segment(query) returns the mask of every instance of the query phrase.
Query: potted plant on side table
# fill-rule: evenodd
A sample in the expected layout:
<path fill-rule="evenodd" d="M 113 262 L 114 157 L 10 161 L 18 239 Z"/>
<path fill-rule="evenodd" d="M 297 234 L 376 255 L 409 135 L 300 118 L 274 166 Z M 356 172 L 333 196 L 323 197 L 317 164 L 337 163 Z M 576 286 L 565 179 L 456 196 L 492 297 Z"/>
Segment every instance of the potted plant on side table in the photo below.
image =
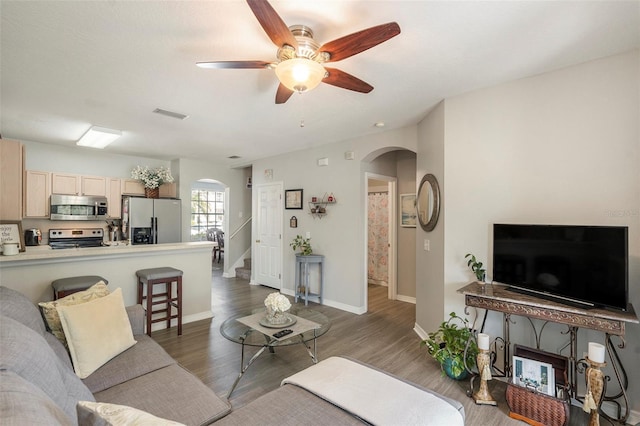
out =
<path fill-rule="evenodd" d="M 312 254 L 312 248 L 310 242 L 310 238 L 304 238 L 300 235 L 297 235 L 294 240 L 290 244 L 290 245 L 294 251 L 300 249 L 300 254 L 307 256 Z"/>
<path fill-rule="evenodd" d="M 441 323 L 440 327 L 435 331 L 428 334 L 428 338 L 421 342 L 421 346 L 427 346 L 428 352 L 434 359 L 440 363 L 443 373 L 456 380 L 464 380 L 468 375 L 467 368 L 471 369 L 475 366 L 478 349 L 477 344 L 474 339 L 471 339 L 472 332 L 468 325 L 468 320 L 460 317 L 454 312 L 451 312 L 448 320 Z M 457 322 L 462 323 L 459 327 Z"/>

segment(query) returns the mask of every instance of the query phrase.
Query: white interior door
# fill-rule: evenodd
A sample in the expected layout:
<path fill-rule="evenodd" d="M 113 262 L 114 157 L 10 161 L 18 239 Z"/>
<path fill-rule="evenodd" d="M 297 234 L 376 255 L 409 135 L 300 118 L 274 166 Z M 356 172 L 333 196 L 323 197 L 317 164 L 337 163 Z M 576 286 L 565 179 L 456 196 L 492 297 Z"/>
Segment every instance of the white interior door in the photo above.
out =
<path fill-rule="evenodd" d="M 281 272 L 282 264 L 282 198 L 283 188 L 282 183 L 272 183 L 268 184 L 257 185 L 257 224 L 255 245 L 256 269 L 254 276 L 256 283 L 271 287 L 279 290 L 282 286 L 282 276 Z"/>

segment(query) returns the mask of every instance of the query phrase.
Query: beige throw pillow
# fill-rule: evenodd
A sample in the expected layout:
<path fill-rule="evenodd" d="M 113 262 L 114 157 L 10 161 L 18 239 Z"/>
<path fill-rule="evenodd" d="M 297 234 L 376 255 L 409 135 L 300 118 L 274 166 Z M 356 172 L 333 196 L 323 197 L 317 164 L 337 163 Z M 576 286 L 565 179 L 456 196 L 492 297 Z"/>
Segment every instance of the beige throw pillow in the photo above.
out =
<path fill-rule="evenodd" d="M 126 406 L 108 403 L 84 401 L 79 401 L 77 407 L 79 425 L 101 426 L 122 425 L 151 426 L 183 426 L 183 424 L 160 418 L 141 410 Z"/>
<path fill-rule="evenodd" d="M 65 334 L 75 372 L 82 379 L 87 377 L 114 357 L 135 344 L 131 327 L 125 308 L 121 289 L 119 288 L 112 293 L 104 297 L 82 304 L 57 307 L 63 329 Z"/>
<path fill-rule="evenodd" d="M 38 304 L 49 329 L 53 335 L 57 338 L 67 347 L 67 343 L 65 337 L 64 332 L 62 328 L 57 310 L 57 306 L 67 306 L 80 304 L 103 297 L 109 294 L 109 290 L 103 280 L 99 282 L 87 289 L 54 301 L 48 302 L 42 302 Z"/>

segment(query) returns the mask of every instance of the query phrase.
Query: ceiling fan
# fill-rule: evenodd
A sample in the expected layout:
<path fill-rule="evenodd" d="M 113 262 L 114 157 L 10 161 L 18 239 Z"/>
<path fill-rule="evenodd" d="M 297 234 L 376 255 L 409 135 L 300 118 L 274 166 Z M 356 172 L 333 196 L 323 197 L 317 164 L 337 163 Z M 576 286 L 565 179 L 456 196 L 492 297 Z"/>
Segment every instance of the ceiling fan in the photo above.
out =
<path fill-rule="evenodd" d="M 400 33 L 400 27 L 395 21 L 365 29 L 321 45 L 314 40 L 312 29 L 302 25 L 287 26 L 267 0 L 246 0 L 249 6 L 264 30 L 274 44 L 278 47 L 277 60 L 272 62 L 256 60 L 242 61 L 219 61 L 197 62 L 196 65 L 203 68 L 228 69 L 274 69 L 280 82 L 275 99 L 276 104 L 285 103 L 294 92 L 305 92 L 311 90 L 322 82 L 338 87 L 363 93 L 368 93 L 373 90 L 373 86 L 341 70 L 324 66 L 323 64 L 342 60 L 362 52 L 384 42 Z"/>

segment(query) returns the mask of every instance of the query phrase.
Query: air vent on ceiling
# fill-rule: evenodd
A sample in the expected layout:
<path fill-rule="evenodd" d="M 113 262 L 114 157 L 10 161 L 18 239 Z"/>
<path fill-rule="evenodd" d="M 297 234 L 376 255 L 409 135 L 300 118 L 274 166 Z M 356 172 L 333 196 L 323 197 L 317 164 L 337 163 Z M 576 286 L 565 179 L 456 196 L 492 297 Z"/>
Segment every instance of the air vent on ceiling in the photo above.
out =
<path fill-rule="evenodd" d="M 158 108 L 157 108 L 152 112 L 159 114 L 178 119 L 183 120 L 189 117 L 188 116 L 188 115 L 183 114 Z"/>

